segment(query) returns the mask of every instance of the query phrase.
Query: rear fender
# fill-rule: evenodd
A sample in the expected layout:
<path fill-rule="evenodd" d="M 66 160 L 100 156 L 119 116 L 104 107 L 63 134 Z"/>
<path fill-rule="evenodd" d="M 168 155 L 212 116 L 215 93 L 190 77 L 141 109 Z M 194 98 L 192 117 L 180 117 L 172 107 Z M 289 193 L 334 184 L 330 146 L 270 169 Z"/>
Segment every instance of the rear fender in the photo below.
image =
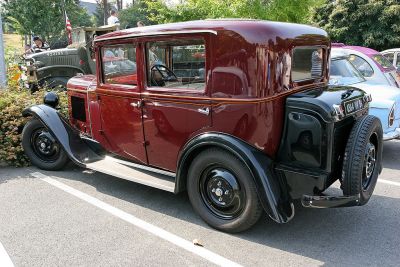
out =
<path fill-rule="evenodd" d="M 198 153 L 208 147 L 219 147 L 232 153 L 245 163 L 248 169 L 251 173 L 257 188 L 257 192 L 262 205 L 267 214 L 275 221 L 279 223 L 285 223 L 291 220 L 294 215 L 294 206 L 287 192 L 285 182 L 276 175 L 273 170 L 274 163 L 267 155 L 239 139 L 232 136 L 220 133 L 207 133 L 195 137 L 186 144 L 179 157 L 175 190 L 176 194 L 185 189 L 187 172 L 191 162 Z"/>
<path fill-rule="evenodd" d="M 88 163 L 102 159 L 103 157 L 102 149 L 98 148 L 96 149 L 98 153 L 95 153 L 92 148 L 96 146 L 92 145 L 97 141 L 82 139 L 80 136 L 79 132 L 72 128 L 66 120 L 60 115 L 58 111 L 51 107 L 46 105 L 36 105 L 25 109 L 22 113 L 24 117 L 33 116 L 41 121 L 46 127 L 52 135 L 64 149 L 70 159 L 75 163 L 83 167 Z"/>

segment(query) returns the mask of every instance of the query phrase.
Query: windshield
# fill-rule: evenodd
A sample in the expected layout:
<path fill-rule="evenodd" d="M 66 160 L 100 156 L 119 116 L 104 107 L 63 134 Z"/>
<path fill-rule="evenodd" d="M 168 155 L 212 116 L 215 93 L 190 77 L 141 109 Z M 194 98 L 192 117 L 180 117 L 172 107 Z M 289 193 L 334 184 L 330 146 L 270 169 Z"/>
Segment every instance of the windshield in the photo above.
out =
<path fill-rule="evenodd" d="M 372 56 L 372 59 L 382 66 L 384 68 L 392 68 L 392 63 L 386 58 L 380 54 L 376 54 Z"/>
<path fill-rule="evenodd" d="M 85 31 L 78 29 L 80 30 L 74 30 L 72 33 L 72 43 L 75 44 L 85 44 Z"/>
<path fill-rule="evenodd" d="M 365 81 L 364 77 L 358 72 L 358 71 L 347 59 L 343 58 L 343 59 L 332 60 L 331 62 L 330 71 L 330 75 L 329 84 L 332 85 L 338 85 L 345 86 L 358 83 Z"/>

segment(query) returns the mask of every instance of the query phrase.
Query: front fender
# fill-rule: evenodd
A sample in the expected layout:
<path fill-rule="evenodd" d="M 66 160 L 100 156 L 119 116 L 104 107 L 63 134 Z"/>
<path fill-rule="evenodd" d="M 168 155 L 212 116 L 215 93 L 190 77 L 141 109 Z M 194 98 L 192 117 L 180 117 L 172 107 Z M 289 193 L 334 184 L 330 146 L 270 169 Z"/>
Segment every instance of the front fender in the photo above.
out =
<path fill-rule="evenodd" d="M 58 111 L 51 107 L 46 105 L 36 105 L 25 109 L 22 113 L 23 117 L 33 116 L 41 121 L 46 127 L 52 135 L 58 142 L 62 146 L 64 150 L 72 161 L 77 164 L 83 167 L 88 163 L 102 159 L 103 157 L 92 150 L 89 145 L 86 141 L 80 138 L 79 132 L 72 128 L 69 124 L 61 115 Z"/>
<path fill-rule="evenodd" d="M 243 141 L 232 136 L 221 133 L 205 133 L 197 136 L 190 140 L 184 147 L 179 157 L 175 191 L 176 192 L 182 191 L 185 186 L 187 171 L 192 160 L 199 152 L 207 147 L 213 146 L 222 148 L 232 153 L 243 161 L 253 176 L 259 198 L 264 209 L 273 220 L 279 223 L 285 223 L 292 219 L 294 215 L 294 207 L 287 192 L 285 182 L 276 175 L 273 170 L 274 163 L 267 155 Z"/>

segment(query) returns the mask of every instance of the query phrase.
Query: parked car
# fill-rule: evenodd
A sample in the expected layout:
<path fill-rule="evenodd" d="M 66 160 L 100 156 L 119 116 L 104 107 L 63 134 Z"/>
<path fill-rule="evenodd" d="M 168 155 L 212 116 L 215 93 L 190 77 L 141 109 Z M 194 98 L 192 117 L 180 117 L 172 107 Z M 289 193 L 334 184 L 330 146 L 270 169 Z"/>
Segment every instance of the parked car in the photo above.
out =
<path fill-rule="evenodd" d="M 329 84 L 331 85 L 350 86 L 358 88 L 370 94 L 372 98 L 369 109 L 369 114 L 379 118 L 383 127 L 383 140 L 390 140 L 400 137 L 400 92 L 397 87 L 390 86 L 383 84 L 378 85 L 370 84 L 354 66 L 349 60 L 349 54 L 347 50 L 339 48 L 332 48 L 331 59 Z"/>
<path fill-rule="evenodd" d="M 349 57 L 350 62 L 357 68 L 368 82 L 376 84 L 385 84 L 396 87 L 400 88 L 400 75 L 396 72 L 396 68 L 392 66 L 392 63 L 387 60 L 382 54 L 377 51 L 370 48 L 363 47 L 359 46 L 350 46 L 339 43 L 334 43 L 331 47 L 337 47 L 348 50 L 350 56 Z"/>
<path fill-rule="evenodd" d="M 395 49 L 390 49 L 382 51 L 381 54 L 385 56 L 388 60 L 388 61 L 392 63 L 392 65 L 396 68 L 398 73 L 400 72 L 400 48 L 393 48 Z"/>
<path fill-rule="evenodd" d="M 23 114 L 32 117 L 23 129 L 22 142 L 24 150 L 34 165 L 47 170 L 60 170 L 69 159 L 81 166 L 117 177 L 176 193 L 186 190 L 195 211 L 211 226 L 223 231 L 232 232 L 244 231 L 258 221 L 263 210 L 277 223 L 286 223 L 294 217 L 294 200 L 301 199 L 303 206 L 321 208 L 365 205 L 372 195 L 378 176 L 382 169 L 382 127 L 379 118 L 367 114 L 370 96 L 363 91 L 349 87 L 328 87 L 328 62 L 330 51 L 330 41 L 325 31 L 306 25 L 249 20 L 207 20 L 142 27 L 105 34 L 95 39 L 97 75 L 82 75 L 70 79 L 67 86 L 69 99 L 69 120 L 61 116 L 55 108 L 58 102 L 55 93 L 46 94 L 44 104 L 27 108 Z M 121 60 L 125 59 L 138 64 L 129 73 L 119 68 L 109 72 L 107 50 L 112 50 Z M 340 179 L 343 195 L 331 196 L 322 193 L 336 181 Z"/>
<path fill-rule="evenodd" d="M 26 55 L 20 67 L 23 72 L 21 82 L 25 87 L 33 92 L 44 86 L 51 88 L 61 87 L 65 89 L 68 80 L 79 73 L 86 74 L 95 74 L 95 63 L 93 60 L 92 42 L 94 37 L 114 31 L 117 27 L 115 26 L 89 27 L 81 27 L 73 29 L 72 34 L 72 44 L 65 48 L 52 50 Z"/>

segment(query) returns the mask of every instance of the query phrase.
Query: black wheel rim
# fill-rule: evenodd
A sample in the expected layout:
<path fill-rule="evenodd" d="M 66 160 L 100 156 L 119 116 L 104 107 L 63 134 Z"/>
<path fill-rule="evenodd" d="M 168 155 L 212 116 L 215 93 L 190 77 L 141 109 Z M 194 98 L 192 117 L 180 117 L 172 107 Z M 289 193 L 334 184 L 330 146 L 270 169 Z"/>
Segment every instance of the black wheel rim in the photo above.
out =
<path fill-rule="evenodd" d="M 216 165 L 206 168 L 202 173 L 200 181 L 200 194 L 203 202 L 212 213 L 219 218 L 228 220 L 238 217 L 242 212 L 246 202 L 246 198 L 245 193 L 233 172 L 222 167 Z"/>
<path fill-rule="evenodd" d="M 375 145 L 370 141 L 369 141 L 366 147 L 365 151 L 364 170 L 364 174 L 362 180 L 362 186 L 363 190 L 366 190 L 370 184 L 371 181 L 373 176 L 376 164 L 376 159 L 377 153 Z"/>
<path fill-rule="evenodd" d="M 42 128 L 38 128 L 32 133 L 30 143 L 33 150 L 33 151 L 38 158 L 45 162 L 50 162 L 48 163 L 55 162 L 58 158 L 60 153 L 60 149 L 59 145 L 47 130 L 48 129 Z"/>

